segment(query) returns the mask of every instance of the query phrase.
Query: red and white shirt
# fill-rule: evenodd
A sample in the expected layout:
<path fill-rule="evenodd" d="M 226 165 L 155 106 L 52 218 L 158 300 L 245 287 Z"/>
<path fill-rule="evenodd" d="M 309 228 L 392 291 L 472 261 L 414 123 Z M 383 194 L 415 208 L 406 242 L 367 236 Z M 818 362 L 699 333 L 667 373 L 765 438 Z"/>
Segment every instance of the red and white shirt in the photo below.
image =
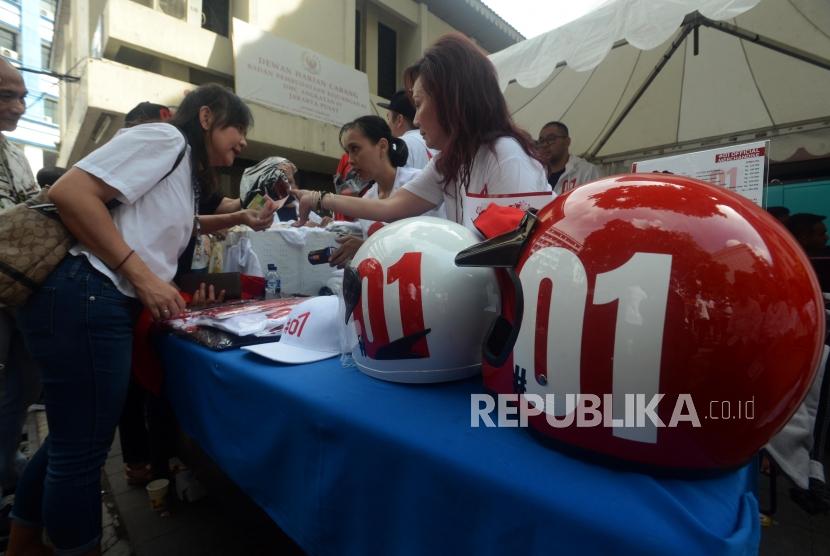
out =
<path fill-rule="evenodd" d="M 435 167 L 435 157 L 425 168 L 422 173 L 401 187 L 437 206 L 443 201 L 447 218 L 476 231 L 472 223 L 481 211 L 492 202 L 498 205 L 515 205 L 525 209 L 527 205 L 539 208 L 549 203 L 555 196 L 547 182 L 545 170 L 537 160 L 526 154 L 519 143 L 511 137 L 502 137 L 490 145 L 481 145 L 473 161 L 468 188 L 464 192 L 458 182 L 452 181 L 445 187 L 442 177 Z"/>

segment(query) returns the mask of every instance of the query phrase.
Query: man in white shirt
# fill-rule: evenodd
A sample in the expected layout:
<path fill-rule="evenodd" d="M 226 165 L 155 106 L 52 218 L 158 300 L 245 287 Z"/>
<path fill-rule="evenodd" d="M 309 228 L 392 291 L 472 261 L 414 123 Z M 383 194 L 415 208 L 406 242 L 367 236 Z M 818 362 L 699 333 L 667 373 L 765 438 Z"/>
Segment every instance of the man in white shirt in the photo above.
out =
<path fill-rule="evenodd" d="M 540 131 L 537 143 L 539 152 L 546 165 L 546 170 L 549 183 L 557 195 L 565 193 L 579 186 L 599 178 L 599 172 L 597 167 L 581 158 L 569 153 L 571 140 L 567 126 L 563 123 L 554 121 L 546 123 Z"/>
<path fill-rule="evenodd" d="M 391 98 L 389 103 L 378 103 L 379 106 L 387 109 L 386 120 L 390 127 L 393 137 L 403 139 L 407 146 L 409 154 L 405 167 L 410 167 L 418 169 L 423 169 L 435 153 L 429 149 L 419 131 L 414 125 L 413 121 L 415 114 L 415 109 L 404 90 L 398 90 Z"/>

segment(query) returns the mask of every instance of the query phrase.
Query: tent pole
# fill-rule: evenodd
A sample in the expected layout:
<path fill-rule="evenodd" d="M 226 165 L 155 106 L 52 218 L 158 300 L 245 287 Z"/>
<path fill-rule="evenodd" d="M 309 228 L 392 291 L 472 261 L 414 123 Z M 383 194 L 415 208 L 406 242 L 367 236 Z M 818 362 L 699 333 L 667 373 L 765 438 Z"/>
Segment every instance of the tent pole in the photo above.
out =
<path fill-rule="evenodd" d="M 827 70 L 830 70 L 830 60 L 800 49 L 789 46 L 781 42 L 744 29 L 735 25 L 726 22 L 716 21 L 700 16 L 698 20 L 700 24 L 723 32 L 781 53 Z"/>
<path fill-rule="evenodd" d="M 686 23 L 686 21 L 677 37 L 666 51 L 619 115 L 600 139 L 597 145 L 592 149 L 588 155 L 588 159 L 594 159 L 598 153 L 634 107 L 674 54 L 691 31 L 692 32 L 697 26 L 696 19 Z"/>

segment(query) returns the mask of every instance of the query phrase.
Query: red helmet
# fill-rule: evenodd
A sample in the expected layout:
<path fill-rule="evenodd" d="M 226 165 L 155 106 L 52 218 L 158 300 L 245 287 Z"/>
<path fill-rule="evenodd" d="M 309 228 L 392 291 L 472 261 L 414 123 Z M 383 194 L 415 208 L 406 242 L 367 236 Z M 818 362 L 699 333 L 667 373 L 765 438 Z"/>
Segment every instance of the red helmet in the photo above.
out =
<path fill-rule="evenodd" d="M 459 253 L 457 265 L 502 267 L 502 313 L 485 344 L 483 372 L 487 388 L 496 393 L 523 393 L 529 425 L 544 436 L 597 459 L 671 472 L 709 472 L 734 468 L 748 461 L 788 420 L 806 394 L 818 364 L 824 336 L 824 308 L 818 282 L 803 251 L 782 225 L 749 201 L 722 188 L 678 175 L 624 175 L 600 180 L 558 197 L 535 217 L 529 214 L 515 233 L 497 237 Z"/>

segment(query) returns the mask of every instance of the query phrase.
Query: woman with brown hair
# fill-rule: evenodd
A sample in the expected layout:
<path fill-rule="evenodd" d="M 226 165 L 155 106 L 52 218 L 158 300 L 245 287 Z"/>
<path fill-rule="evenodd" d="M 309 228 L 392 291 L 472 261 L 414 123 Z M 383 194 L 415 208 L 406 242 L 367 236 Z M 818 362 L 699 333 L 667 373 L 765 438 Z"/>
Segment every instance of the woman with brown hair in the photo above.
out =
<path fill-rule="evenodd" d="M 513 123 L 498 85 L 495 68 L 480 49 L 462 34 L 454 33 L 443 37 L 425 52 L 423 57 L 405 72 L 405 83 L 416 108 L 415 121 L 429 147 L 440 151 L 420 174 L 387 199 L 368 199 L 330 194 L 326 192 L 306 191 L 301 193 L 299 225 L 303 223 L 311 209 L 328 209 L 358 218 L 389 222 L 424 213 L 445 202 L 447 218 L 472 228 L 476 215 L 490 203 L 542 207 L 554 198 L 540 162 L 534 157 L 531 137 Z"/>

